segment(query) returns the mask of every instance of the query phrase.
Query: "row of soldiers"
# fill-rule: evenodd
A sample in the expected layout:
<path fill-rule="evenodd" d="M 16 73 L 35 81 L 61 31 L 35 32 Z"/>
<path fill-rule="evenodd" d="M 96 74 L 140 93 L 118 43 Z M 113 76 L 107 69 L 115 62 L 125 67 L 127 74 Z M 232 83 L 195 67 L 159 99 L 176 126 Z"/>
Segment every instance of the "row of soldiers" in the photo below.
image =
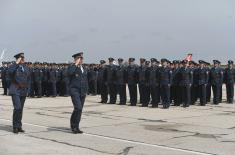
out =
<path fill-rule="evenodd" d="M 171 104 L 178 106 L 183 105 L 183 107 L 188 107 L 196 103 L 199 98 L 200 105 L 204 106 L 211 100 L 211 88 L 213 91 L 213 104 L 219 104 L 222 100 L 222 86 L 224 82 L 226 84 L 227 100 L 228 103 L 233 103 L 235 75 L 235 70 L 233 67 L 233 61 L 229 59 L 227 69 L 220 67 L 221 62 L 217 60 L 213 60 L 213 67 L 207 62 L 201 60 L 197 63 L 193 61 L 189 61 L 185 60 L 181 61 L 175 60 L 172 62 L 166 59 L 162 59 L 159 62 L 157 59 L 153 58 L 149 61 L 143 58 L 140 59 L 140 65 L 135 65 L 135 58 L 129 58 L 128 65 L 124 65 L 124 60 L 120 58 L 118 60 L 118 65 L 115 65 L 115 61 L 113 58 L 109 58 L 109 65 L 103 60 L 100 61 L 101 67 L 99 68 L 97 81 L 100 88 L 101 96 L 101 103 L 116 104 L 117 96 L 119 94 L 121 105 L 125 105 L 127 101 L 127 97 L 126 86 L 128 86 L 131 106 L 137 106 L 137 88 L 139 91 L 139 103 L 144 107 L 152 106 L 153 108 L 158 107 L 159 103 L 162 103 L 165 109 L 169 108 Z M 108 103 L 108 95 L 110 99 Z"/>
<path fill-rule="evenodd" d="M 31 62 L 27 62 L 26 64 L 29 69 L 30 75 L 30 84 L 28 92 L 28 97 L 35 97 L 40 98 L 44 96 L 47 97 L 65 96 L 66 97 L 70 95 L 69 88 L 69 77 L 67 71 L 68 68 L 70 64 L 66 63 L 57 64 L 55 63 L 48 63 L 44 62 L 44 63 L 37 62 L 33 63 Z M 8 92 L 10 84 L 11 78 L 8 71 L 9 67 L 15 63 L 16 62 L 2 62 L 2 67 L 0 68 L 1 72 L 2 86 L 4 90 L 3 96 L 4 95 L 8 95 Z M 83 66 L 90 70 L 88 77 L 90 82 L 89 81 L 90 89 L 90 94 L 95 95 L 97 94 L 97 87 L 94 81 L 95 74 L 97 74 L 97 67 L 92 67 L 96 65 L 94 64 L 86 64 Z"/>
<path fill-rule="evenodd" d="M 171 62 L 165 58 L 160 61 L 154 58 L 149 61 L 143 58 L 140 59 L 140 65 L 137 65 L 134 58 L 130 58 L 126 64 L 122 58 L 118 58 L 118 64 L 116 64 L 114 58 L 108 58 L 109 65 L 105 60 L 101 60 L 99 64 L 85 64 L 84 66 L 88 71 L 89 94 L 94 95 L 101 94 L 101 103 L 116 104 L 118 94 L 120 96 L 120 105 L 125 105 L 127 102 L 127 88 L 128 86 L 131 106 L 136 106 L 138 97 L 137 96 L 139 90 L 139 102 L 144 108 L 150 104 L 154 107 L 158 107 L 159 103 L 163 103 L 163 108 L 169 108 L 171 104 L 177 106 L 182 105 L 185 107 L 195 103 L 200 98 L 200 105 L 206 105 L 207 102 L 210 102 L 211 96 L 211 87 L 213 91 L 213 103 L 218 105 L 222 100 L 222 84 L 226 83 L 227 101 L 229 103 L 233 103 L 234 90 L 235 72 L 233 65 L 233 61 L 229 60 L 228 65 L 226 69 L 220 67 L 220 63 L 217 59 L 213 61 L 213 68 L 209 63 L 202 60 L 198 62 L 183 60 L 184 61 L 175 60 Z M 65 63 L 61 64 L 52 63 L 28 62 L 27 65 L 30 70 L 30 88 L 28 93 L 29 97 L 36 97 L 49 96 L 56 97 L 57 95 L 62 96 L 69 96 L 69 82 L 70 80 L 67 73 L 67 69 L 70 64 Z M 4 90 L 4 94 L 7 95 L 7 91 L 10 85 L 10 78 L 7 71 L 9 67 L 14 62 L 3 62 L 1 70 L 2 83 Z"/>

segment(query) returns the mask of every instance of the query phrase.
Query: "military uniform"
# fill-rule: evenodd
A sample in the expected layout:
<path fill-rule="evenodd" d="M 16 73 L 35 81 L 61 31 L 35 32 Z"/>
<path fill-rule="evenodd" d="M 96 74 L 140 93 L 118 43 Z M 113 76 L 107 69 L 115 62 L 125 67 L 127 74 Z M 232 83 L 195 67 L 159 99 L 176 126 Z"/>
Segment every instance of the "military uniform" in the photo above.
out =
<path fill-rule="evenodd" d="M 159 62 L 154 58 L 152 58 L 151 61 L 152 65 L 149 70 L 149 80 L 150 90 L 151 100 L 152 98 L 151 103 L 153 108 L 159 107 L 158 106 L 158 105 L 160 101 L 160 77 L 159 68 L 155 63 Z"/>
<path fill-rule="evenodd" d="M 66 67 L 64 67 L 61 72 L 61 96 L 68 96 L 69 94 L 69 83 L 68 68 Z"/>
<path fill-rule="evenodd" d="M 86 95 L 88 91 L 88 86 L 87 71 L 82 65 L 78 66 L 75 66 L 74 64 L 70 66 L 69 66 L 68 70 L 69 82 L 69 89 L 70 93 L 74 108 L 73 112 L 71 116 L 70 122 L 72 131 L 75 133 L 82 133 L 79 128 L 80 121 L 81 119 L 82 111 L 84 104 Z M 80 53 L 73 55 L 74 59 L 81 58 L 82 58 L 83 53 Z"/>
<path fill-rule="evenodd" d="M 210 72 L 211 83 L 213 91 L 213 103 L 215 104 L 219 104 L 220 100 L 221 90 L 221 86 L 223 83 L 223 72 L 220 67 L 213 67 Z M 217 60 L 214 60 L 214 64 L 219 64 L 221 63 Z"/>
<path fill-rule="evenodd" d="M 30 75 L 28 67 L 27 67 L 23 64 L 13 64 L 9 69 L 9 74 L 11 78 L 11 84 L 9 90 L 9 94 L 11 95 L 14 108 L 13 113 L 13 132 L 16 133 L 20 132 L 24 132 L 22 129 L 22 122 L 23 111 L 24 105 L 28 91 L 30 78 Z M 24 57 L 24 53 L 20 53 L 14 56 L 16 59 L 21 58 L 23 59 Z"/>
<path fill-rule="evenodd" d="M 189 106 L 191 102 L 191 86 L 193 82 L 193 73 L 190 68 L 189 68 L 185 66 L 183 67 L 181 67 L 179 71 L 179 84 L 180 88 L 181 100 L 183 103 L 183 107 L 189 107 Z M 188 62 L 187 60 L 183 60 L 182 64 L 186 65 Z"/>
<path fill-rule="evenodd" d="M 105 75 L 107 80 L 108 90 L 108 91 L 110 98 L 109 104 L 116 104 L 117 94 L 116 75 L 116 71 L 117 67 L 116 65 L 112 64 L 114 60 L 113 58 L 109 58 L 110 65 L 107 65 L 106 69 L 106 73 Z"/>
<path fill-rule="evenodd" d="M 127 74 L 126 67 L 121 63 L 123 63 L 123 59 L 121 58 L 119 58 L 118 61 L 119 62 L 119 66 L 117 66 L 116 74 L 117 84 L 117 89 L 120 99 L 120 103 L 118 104 L 122 105 L 125 105 L 126 103 L 127 98 L 126 95 L 126 90 Z"/>
<path fill-rule="evenodd" d="M 52 67 L 52 68 L 48 70 L 48 76 L 49 88 L 50 96 L 55 97 L 57 96 L 57 89 L 56 85 L 58 76 L 57 77 L 58 73 L 58 70 L 56 68 Z M 56 64 L 52 64 L 53 66 Z"/>
<path fill-rule="evenodd" d="M 172 78 L 171 93 L 171 98 L 174 102 L 174 106 L 180 106 L 181 101 L 179 81 L 179 73 L 180 67 L 175 68 L 175 66 L 172 71 Z M 180 62 L 178 60 L 174 60 L 173 63 L 175 65 L 179 65 Z"/>
<path fill-rule="evenodd" d="M 228 63 L 229 66 L 225 69 L 224 80 L 224 81 L 226 85 L 227 102 L 228 103 L 233 103 L 234 101 L 234 91 L 235 75 L 235 70 L 232 65 L 233 65 L 233 61 L 231 60 L 229 60 Z"/>
<path fill-rule="evenodd" d="M 209 78 L 209 74 L 208 70 L 204 67 L 199 67 L 197 70 L 198 77 L 197 81 L 198 79 L 198 87 L 200 102 L 201 105 L 204 106 L 206 105 L 207 101 L 206 92 L 207 94 L 207 86 Z M 200 60 L 199 62 L 200 64 L 204 64 L 207 62 Z"/>
<path fill-rule="evenodd" d="M 101 99 L 100 103 L 107 103 L 108 99 L 108 90 L 107 86 L 105 73 L 106 69 L 106 66 L 103 65 L 106 63 L 104 60 L 101 60 L 100 63 L 102 65 L 99 69 L 98 72 L 98 76 L 97 78 L 98 84 L 100 91 Z"/>
<path fill-rule="evenodd" d="M 137 67 L 135 64 L 133 64 L 135 60 L 134 58 L 129 58 L 129 64 L 127 68 L 127 80 L 128 86 L 131 106 L 136 106 L 137 102 L 137 84 L 138 80 Z"/>
<path fill-rule="evenodd" d="M 172 83 L 172 73 L 171 69 L 167 66 L 164 66 L 160 68 L 160 80 L 161 92 L 161 96 L 163 107 L 164 108 L 166 109 L 170 107 L 170 87 Z M 162 59 L 161 62 L 163 63 L 169 61 L 166 59 Z"/>
<path fill-rule="evenodd" d="M 42 85 L 43 71 L 42 72 L 41 68 L 37 67 L 35 67 L 33 71 L 33 78 L 34 82 L 35 96 L 38 96 L 36 97 L 41 98 L 42 96 Z M 38 65 L 39 65 L 39 61 L 38 63 L 35 64 Z"/>

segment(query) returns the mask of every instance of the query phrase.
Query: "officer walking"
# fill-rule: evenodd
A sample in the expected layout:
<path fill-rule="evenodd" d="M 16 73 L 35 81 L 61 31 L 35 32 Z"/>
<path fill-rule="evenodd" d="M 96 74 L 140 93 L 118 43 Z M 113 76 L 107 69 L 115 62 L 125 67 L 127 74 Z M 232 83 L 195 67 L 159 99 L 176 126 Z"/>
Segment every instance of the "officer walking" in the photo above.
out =
<path fill-rule="evenodd" d="M 88 92 L 88 86 L 87 71 L 83 66 L 83 52 L 75 54 L 72 56 L 74 59 L 74 64 L 70 65 L 68 69 L 69 83 L 69 87 L 70 93 L 74 108 L 73 112 L 70 119 L 71 129 L 74 134 L 79 134 L 84 133 L 80 130 L 79 126 L 81 118 L 82 112 L 87 92 Z"/>
<path fill-rule="evenodd" d="M 234 101 L 234 91 L 235 75 L 235 70 L 233 66 L 233 61 L 231 60 L 228 61 L 228 66 L 225 70 L 224 80 L 226 85 L 227 100 L 227 104 L 228 103 L 232 104 Z"/>
<path fill-rule="evenodd" d="M 9 67 L 9 74 L 11 79 L 11 83 L 9 91 L 10 96 L 11 95 L 14 108 L 13 113 L 13 133 L 24 132 L 24 131 L 22 128 L 22 120 L 24 104 L 25 102 L 29 86 L 30 77 L 29 70 L 25 65 L 24 57 L 24 53 L 19 53 L 14 56 L 16 59 L 16 63 Z"/>

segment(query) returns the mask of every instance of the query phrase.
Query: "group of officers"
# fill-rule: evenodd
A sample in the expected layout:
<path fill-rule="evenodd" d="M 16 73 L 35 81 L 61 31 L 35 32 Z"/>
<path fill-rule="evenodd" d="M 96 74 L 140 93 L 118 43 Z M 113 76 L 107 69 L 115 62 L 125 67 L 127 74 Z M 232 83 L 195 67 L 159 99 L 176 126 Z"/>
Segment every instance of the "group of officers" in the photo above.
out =
<path fill-rule="evenodd" d="M 157 59 L 153 58 L 149 61 L 143 58 L 140 59 L 140 65 L 135 65 L 135 58 L 129 58 L 127 66 L 125 65 L 124 60 L 120 58 L 118 60 L 118 65 L 114 64 L 115 60 L 110 57 L 108 66 L 104 60 L 100 61 L 101 66 L 98 73 L 98 86 L 100 87 L 101 97 L 101 103 L 107 103 L 109 95 L 109 104 L 116 104 L 117 97 L 118 93 L 120 97 L 120 105 L 125 105 L 127 102 L 126 84 L 128 87 L 131 106 L 137 106 L 137 92 L 139 92 L 139 102 L 142 107 L 147 107 L 150 105 L 154 108 L 158 107 L 159 103 L 162 103 L 164 109 L 169 108 L 171 104 L 178 106 L 188 107 L 194 104 L 199 99 L 201 106 L 205 106 L 211 100 L 211 88 L 213 92 L 213 104 L 219 104 L 222 100 L 222 86 L 224 82 L 226 85 L 227 103 L 233 103 L 234 93 L 235 71 L 233 67 L 233 61 L 229 60 L 226 68 L 225 69 L 220 66 L 221 62 L 217 60 L 213 60 L 213 68 L 210 63 L 200 60 L 197 62 L 184 60 L 180 61 L 176 60 L 172 61 L 172 62 L 166 59 L 161 59 L 159 62 Z"/>
<path fill-rule="evenodd" d="M 81 120 L 82 111 L 87 93 L 93 95 L 101 94 L 101 103 L 116 104 L 118 94 L 120 98 L 119 105 L 127 105 L 127 85 L 129 90 L 130 102 L 130 106 L 136 106 L 137 102 L 143 107 L 147 107 L 150 105 L 155 109 L 161 103 L 166 110 L 170 105 L 188 107 L 196 103 L 199 98 L 200 106 L 205 106 L 211 100 L 211 87 L 213 91 L 213 104 L 219 104 L 222 100 L 222 84 L 226 84 L 227 103 L 233 103 L 234 95 L 235 70 L 233 66 L 233 61 L 229 60 L 226 68 L 222 68 L 219 60 L 213 60 L 213 66 L 202 60 L 197 62 L 185 60 L 180 61 L 176 60 L 172 61 L 165 59 L 158 60 L 153 58 L 149 61 L 143 58 L 140 59 L 140 65 L 135 64 L 135 58 L 130 58 L 126 64 L 122 58 L 117 59 L 118 65 L 114 58 L 108 58 L 108 65 L 105 60 L 101 60 L 99 64 L 83 64 L 84 57 L 82 52 L 73 55 L 74 62 L 70 64 L 53 64 L 34 62 L 36 63 L 25 62 L 24 53 L 15 54 L 16 61 L 9 63 L 4 61 L 1 70 L 1 77 L 4 90 L 4 95 L 10 95 L 12 99 L 14 109 L 13 112 L 13 133 L 25 132 L 22 128 L 22 117 L 24 104 L 27 96 L 34 97 L 50 96 L 54 97 L 58 95 L 63 96 L 70 96 L 74 107 L 70 120 L 71 129 L 74 134 L 79 134 L 83 133 L 80 129 L 79 125 Z M 140 96 L 138 102 L 138 91 Z"/>
<path fill-rule="evenodd" d="M 213 65 L 200 59 L 198 62 L 184 60 L 180 61 L 178 60 L 170 61 L 166 59 L 162 59 L 159 61 L 153 57 L 148 62 L 145 58 L 140 58 L 140 62 L 138 66 L 135 62 L 135 58 L 129 58 L 128 62 L 126 62 L 121 58 L 117 59 L 118 65 L 114 58 L 109 58 L 107 63 L 105 60 L 101 60 L 99 64 L 84 64 L 84 66 L 87 70 L 88 86 L 88 94 L 93 95 L 101 95 L 101 103 L 116 104 L 118 95 L 120 99 L 119 105 L 125 105 L 129 101 L 131 106 L 136 106 L 138 102 L 142 107 L 147 107 L 150 105 L 155 109 L 161 102 L 164 108 L 169 108 L 170 105 L 187 107 L 194 104 L 199 98 L 200 105 L 205 106 L 210 100 L 212 95 L 211 90 L 213 91 L 213 104 L 219 104 L 222 100 L 222 86 L 225 82 L 226 86 L 227 103 L 233 103 L 234 93 L 235 71 L 233 67 L 233 61 L 229 60 L 226 69 L 220 66 L 221 62 L 217 60 L 213 60 Z M 50 97 L 63 96 L 70 96 L 69 83 L 68 68 L 70 64 L 65 63 L 61 64 L 51 63 L 46 63 L 34 62 L 36 63 L 27 62 L 26 65 L 28 66 L 30 74 L 30 85 L 28 91 L 28 96 L 33 97 L 52 96 Z M 1 72 L 2 84 L 4 91 L 4 95 L 7 95 L 7 91 L 10 85 L 10 78 L 8 75 L 8 68 L 15 63 L 9 62 L 3 62 Z M 130 99 L 127 101 L 127 86 Z M 138 95 L 139 93 L 139 102 L 138 99 Z"/>

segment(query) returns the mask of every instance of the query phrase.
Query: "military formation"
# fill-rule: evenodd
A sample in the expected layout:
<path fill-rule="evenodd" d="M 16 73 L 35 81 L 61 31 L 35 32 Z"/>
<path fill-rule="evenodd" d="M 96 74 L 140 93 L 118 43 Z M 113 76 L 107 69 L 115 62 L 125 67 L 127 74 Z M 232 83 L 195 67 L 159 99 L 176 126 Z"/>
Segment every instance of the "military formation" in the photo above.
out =
<path fill-rule="evenodd" d="M 148 107 L 150 104 L 152 108 L 157 108 L 161 103 L 164 109 L 166 109 L 172 105 L 186 107 L 196 104 L 198 100 L 201 106 L 205 106 L 211 99 L 211 89 L 213 93 L 213 104 L 218 104 L 222 102 L 222 85 L 226 83 L 227 103 L 233 103 L 234 93 L 235 70 L 233 67 L 233 61 L 229 60 L 226 68 L 221 68 L 221 62 L 217 60 L 213 60 L 213 65 L 200 59 L 198 62 L 184 60 L 180 61 L 178 60 L 170 61 L 166 59 L 161 59 L 159 62 L 157 59 L 153 58 L 149 61 L 143 58 L 140 59 L 140 65 L 136 65 L 134 58 L 129 58 L 128 64 L 125 64 L 123 59 L 118 59 L 118 65 L 114 64 L 115 60 L 112 58 L 108 59 L 109 64 L 105 66 L 105 61 L 101 59 L 100 64 L 101 66 L 98 70 L 98 81 L 101 94 L 101 103 L 116 104 L 118 94 L 120 98 L 120 105 L 126 105 L 127 101 L 127 97 L 126 86 L 128 86 L 130 100 L 130 106 L 135 106 L 139 104 L 143 107 Z M 109 95 L 109 101 L 107 100 Z"/>
<path fill-rule="evenodd" d="M 221 67 L 221 63 L 217 60 L 213 60 L 213 65 L 200 59 L 198 62 L 183 60 L 179 61 L 179 60 L 170 61 L 166 59 L 162 59 L 159 61 L 153 57 L 149 61 L 143 58 L 140 58 L 138 66 L 135 62 L 135 58 L 129 58 L 127 62 L 120 58 L 116 60 L 113 58 L 109 58 L 107 62 L 101 59 L 100 64 L 83 64 L 87 71 L 88 85 L 88 95 L 100 95 L 101 99 L 100 103 L 116 104 L 118 99 L 120 105 L 125 105 L 129 102 L 131 107 L 139 104 L 143 107 L 152 106 L 150 107 L 157 108 L 161 104 L 166 109 L 172 105 L 177 106 L 190 107 L 188 106 L 193 105 L 199 101 L 200 105 L 204 106 L 213 99 L 213 104 L 218 104 L 222 102 L 222 85 L 226 84 L 227 103 L 233 103 L 234 95 L 235 70 L 233 66 L 233 61 L 229 60 L 226 67 Z M 60 64 L 42 62 L 44 63 L 36 62 L 34 63 L 26 62 L 30 75 L 29 79 L 30 83 L 27 95 L 30 97 L 35 97 L 39 98 L 43 97 L 70 96 L 68 68 L 71 64 L 66 63 Z M 3 62 L 1 70 L 2 84 L 4 91 L 4 95 L 8 95 L 10 84 L 9 67 L 15 64 L 12 62 Z"/>

